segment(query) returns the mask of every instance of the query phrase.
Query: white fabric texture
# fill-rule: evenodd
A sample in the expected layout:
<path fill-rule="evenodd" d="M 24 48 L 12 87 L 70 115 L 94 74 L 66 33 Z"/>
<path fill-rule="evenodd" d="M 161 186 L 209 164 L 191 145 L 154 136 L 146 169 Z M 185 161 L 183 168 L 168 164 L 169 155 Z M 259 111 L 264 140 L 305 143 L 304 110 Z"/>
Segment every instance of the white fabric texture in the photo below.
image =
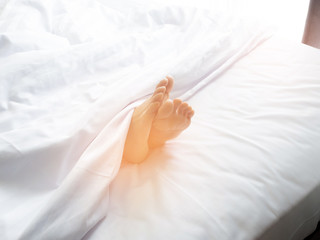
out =
<path fill-rule="evenodd" d="M 224 72 L 234 63 L 269 37 L 270 33 L 258 25 L 191 8 L 169 7 L 158 8 L 154 6 L 124 3 L 119 7 L 119 2 L 79 1 L 59 1 L 18 0 L 4 2 L 0 17 L 0 112 L 0 239 L 80 239 L 100 221 L 109 215 L 109 185 L 118 172 L 121 163 L 123 147 L 134 104 L 150 95 L 157 82 L 167 74 L 174 75 L 176 82 L 173 97 L 179 96 L 186 99 L 198 92 Z"/>
<path fill-rule="evenodd" d="M 115 239 L 119 240 L 130 239 L 213 239 L 238 240 L 255 239 L 264 240 L 303 239 L 314 230 L 320 218 L 320 163 L 319 159 L 320 153 L 320 80 L 320 51 L 301 44 L 295 44 L 275 38 L 268 41 L 240 60 L 221 76 L 188 101 L 193 107 L 196 113 L 190 127 L 177 138 L 168 142 L 165 147 L 152 152 L 147 161 L 139 165 L 124 164 L 110 187 L 110 202 L 109 215 L 85 236 L 84 240 Z"/>

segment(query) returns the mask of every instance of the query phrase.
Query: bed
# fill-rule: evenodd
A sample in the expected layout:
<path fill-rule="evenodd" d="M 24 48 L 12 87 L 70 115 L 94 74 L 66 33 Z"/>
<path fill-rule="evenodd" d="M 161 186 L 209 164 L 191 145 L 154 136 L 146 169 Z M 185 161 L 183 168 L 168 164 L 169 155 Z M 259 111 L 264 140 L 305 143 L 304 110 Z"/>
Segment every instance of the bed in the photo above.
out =
<path fill-rule="evenodd" d="M 320 55 L 319 50 L 272 36 L 270 29 L 262 25 L 202 10 L 177 6 L 158 7 L 154 5 L 96 1 L 80 1 L 76 4 L 59 1 L 45 2 L 33 1 L 6 1 L 0 16 L 0 78 L 1 82 L 0 153 L 0 239 L 79 239 L 91 240 L 106 239 L 262 239 L 302 239 L 312 232 L 320 219 L 320 90 Z M 168 142 L 164 147 L 153 150 L 143 164 L 132 164 L 122 159 L 123 146 L 134 107 L 150 95 L 156 82 L 169 72 L 176 80 L 171 98 L 178 97 L 190 103 L 196 112 L 190 127 L 178 137 Z"/>

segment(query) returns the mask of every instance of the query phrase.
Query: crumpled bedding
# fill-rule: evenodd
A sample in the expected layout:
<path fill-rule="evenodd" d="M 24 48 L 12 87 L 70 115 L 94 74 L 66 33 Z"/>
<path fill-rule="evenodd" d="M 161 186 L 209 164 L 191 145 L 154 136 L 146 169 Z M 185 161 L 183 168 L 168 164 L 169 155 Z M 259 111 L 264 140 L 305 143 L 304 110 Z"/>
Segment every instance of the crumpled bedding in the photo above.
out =
<path fill-rule="evenodd" d="M 100 1 L 58 1 L 23 0 L 6 2 L 0 16 L 0 160 L 0 239 L 80 239 L 102 219 L 108 214 L 109 185 L 118 172 L 121 162 L 124 143 L 134 106 L 150 95 L 156 83 L 167 74 L 174 75 L 176 82 L 172 96 L 187 99 L 216 78 L 233 64 L 270 36 L 269 32 L 258 25 L 191 8 L 172 6 L 158 8 L 147 4 L 124 4 L 121 8 L 113 2 L 107 3 Z"/>
<path fill-rule="evenodd" d="M 320 153 L 320 94 L 319 90 L 320 62 L 320 51 L 302 44 L 290 42 L 274 36 L 246 56 L 238 61 L 226 72 L 188 100 L 196 113 L 189 128 L 176 138 L 169 141 L 162 147 L 151 152 L 147 160 L 138 165 L 124 162 L 110 185 L 110 197 L 108 215 L 86 234 L 83 240 L 114 239 L 118 240 L 135 239 L 143 240 L 158 239 L 246 240 L 250 239 L 261 240 L 301 240 L 308 236 L 316 227 L 320 218 L 320 163 L 319 159 Z"/>

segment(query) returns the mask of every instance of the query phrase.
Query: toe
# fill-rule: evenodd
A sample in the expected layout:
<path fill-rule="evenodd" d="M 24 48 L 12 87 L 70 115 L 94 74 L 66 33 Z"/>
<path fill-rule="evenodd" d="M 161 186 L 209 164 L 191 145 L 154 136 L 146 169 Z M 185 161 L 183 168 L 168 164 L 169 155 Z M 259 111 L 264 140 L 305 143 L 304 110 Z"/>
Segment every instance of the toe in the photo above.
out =
<path fill-rule="evenodd" d="M 194 110 L 190 110 L 192 111 L 188 113 L 188 118 L 191 119 L 192 118 L 194 114 Z"/>
<path fill-rule="evenodd" d="M 155 90 L 153 95 L 155 95 L 159 93 L 163 93 L 163 95 L 166 91 L 166 87 L 165 86 L 161 86 L 161 87 L 156 88 L 156 90 Z"/>
<path fill-rule="evenodd" d="M 184 113 L 184 114 L 187 118 L 188 115 L 192 110 L 191 106 L 188 106 Z"/>
<path fill-rule="evenodd" d="M 151 102 L 159 102 L 159 104 L 162 100 L 164 96 L 164 94 L 162 93 L 158 93 L 156 94 L 151 98 Z"/>
<path fill-rule="evenodd" d="M 173 111 L 173 102 L 170 100 L 168 100 L 164 103 L 163 103 L 159 109 L 158 113 L 156 117 L 158 119 L 163 119 L 169 117 L 169 116 Z"/>
<path fill-rule="evenodd" d="M 183 116 L 185 116 L 185 118 L 190 110 L 190 106 L 189 106 L 185 108 L 183 112 Z"/>
<path fill-rule="evenodd" d="M 161 80 L 156 87 L 156 89 L 163 86 L 166 87 L 168 84 L 168 79 L 165 78 Z"/>
<path fill-rule="evenodd" d="M 176 111 L 181 104 L 182 102 L 182 100 L 178 99 L 174 99 L 173 101 L 174 111 Z"/>
<path fill-rule="evenodd" d="M 182 115 L 184 111 L 188 106 L 188 104 L 184 102 L 184 103 L 181 104 L 178 110 L 178 113 Z"/>
<path fill-rule="evenodd" d="M 173 77 L 172 77 L 168 75 L 167 77 L 166 75 L 166 77 L 168 81 L 166 92 L 166 94 L 169 94 L 171 91 L 173 87 L 174 81 Z"/>

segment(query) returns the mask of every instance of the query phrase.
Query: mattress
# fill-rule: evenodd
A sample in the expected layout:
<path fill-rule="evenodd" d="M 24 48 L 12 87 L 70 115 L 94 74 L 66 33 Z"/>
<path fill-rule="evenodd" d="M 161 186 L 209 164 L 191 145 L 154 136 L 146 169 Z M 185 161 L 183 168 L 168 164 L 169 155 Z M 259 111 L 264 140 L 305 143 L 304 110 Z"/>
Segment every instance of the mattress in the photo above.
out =
<path fill-rule="evenodd" d="M 110 211 L 107 217 L 88 233 L 84 239 L 262 239 L 302 239 L 312 232 L 320 219 L 320 163 L 319 159 L 320 153 L 320 107 L 319 83 L 320 69 L 320 51 L 307 46 L 274 37 L 234 64 L 231 68 L 209 85 L 188 100 L 196 112 L 191 126 L 177 138 L 168 142 L 164 147 L 154 150 L 146 161 L 139 165 L 123 163 L 116 178 L 111 184 L 110 201 Z"/>
<path fill-rule="evenodd" d="M 1 5 L 0 21 L 0 239 L 7 239 L 193 239 L 269 239 L 298 238 L 310 233 L 318 219 L 319 157 L 319 54 L 317 50 L 276 39 L 270 41 L 270 29 L 258 23 L 205 10 L 137 1 L 102 1 L 82 0 L 77 2 L 28 0 L 8 0 Z M 178 97 L 190 103 L 196 111 L 192 124 L 184 133 L 164 146 L 151 152 L 147 160 L 139 166 L 122 161 L 123 148 L 134 107 L 150 96 L 156 83 L 168 73 L 176 79 L 171 98 Z"/>

